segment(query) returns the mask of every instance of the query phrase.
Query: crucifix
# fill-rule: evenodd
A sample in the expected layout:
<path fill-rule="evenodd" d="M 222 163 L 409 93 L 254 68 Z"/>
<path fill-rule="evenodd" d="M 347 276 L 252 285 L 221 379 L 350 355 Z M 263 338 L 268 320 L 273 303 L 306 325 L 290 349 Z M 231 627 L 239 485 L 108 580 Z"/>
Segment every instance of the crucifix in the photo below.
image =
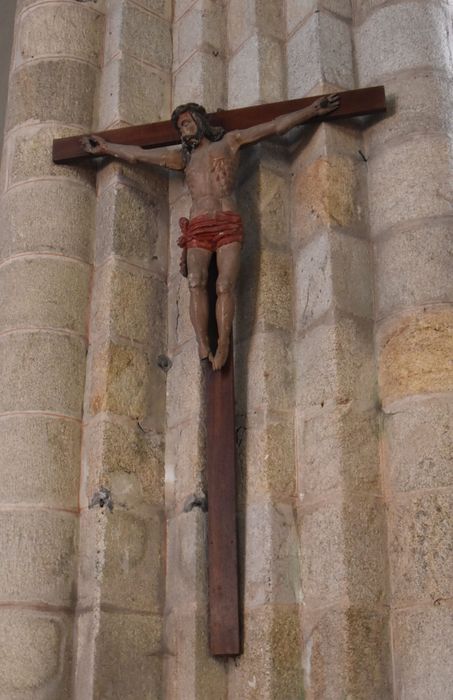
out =
<path fill-rule="evenodd" d="M 235 285 L 239 270 L 241 243 L 244 233 L 234 194 L 240 148 L 268 137 L 285 133 L 299 124 L 326 119 L 330 120 L 384 112 L 386 108 L 384 87 L 370 88 L 226 111 L 207 115 L 203 107 L 194 103 L 183 104 L 174 110 L 171 121 L 112 130 L 90 135 L 54 140 L 53 162 L 66 163 L 82 158 L 101 156 L 112 156 L 133 163 L 142 162 L 184 172 L 192 200 L 189 218 L 180 219 L 181 235 L 177 243 L 182 249 L 180 271 L 188 280 L 190 299 L 190 316 L 197 341 L 199 357 L 204 368 L 207 416 L 209 632 L 211 654 L 216 656 L 237 655 L 240 651 L 236 520 L 236 482 L 232 329 L 235 299 Z M 216 269 L 210 263 L 215 255 Z M 181 142 L 182 148 L 171 148 Z"/>

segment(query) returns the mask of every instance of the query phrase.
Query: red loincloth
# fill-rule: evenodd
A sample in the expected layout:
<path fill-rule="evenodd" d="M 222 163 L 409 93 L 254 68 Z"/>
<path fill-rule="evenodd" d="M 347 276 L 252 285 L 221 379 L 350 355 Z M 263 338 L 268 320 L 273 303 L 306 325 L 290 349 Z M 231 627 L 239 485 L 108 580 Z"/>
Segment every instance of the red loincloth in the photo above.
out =
<path fill-rule="evenodd" d="M 242 242 L 243 234 L 242 221 L 240 215 L 231 211 L 219 211 L 213 216 L 202 214 L 197 216 L 190 220 L 184 217 L 179 220 L 179 224 L 181 231 L 181 236 L 177 239 L 178 246 L 184 249 L 181 257 L 180 266 L 180 271 L 183 276 L 187 276 L 187 248 L 199 248 L 207 250 L 211 252 L 216 252 L 218 248 L 233 242 Z"/>

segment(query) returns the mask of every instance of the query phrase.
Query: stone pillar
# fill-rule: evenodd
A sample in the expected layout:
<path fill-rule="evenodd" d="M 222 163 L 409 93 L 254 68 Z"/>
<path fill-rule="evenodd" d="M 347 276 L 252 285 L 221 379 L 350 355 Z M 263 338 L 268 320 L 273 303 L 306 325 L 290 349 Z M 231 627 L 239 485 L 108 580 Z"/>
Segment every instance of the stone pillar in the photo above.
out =
<path fill-rule="evenodd" d="M 87 315 L 91 272 L 94 202 L 93 177 L 87 169 L 54 166 L 51 160 L 51 139 L 90 130 L 104 19 L 95 3 L 59 2 L 44 3 L 32 0 L 18 0 L 1 178 L 0 311 L 0 360 L 3 385 L 0 402 L 0 547 L 2 554 L 0 596 L 1 696 L 9 700 L 71 697 L 72 629 L 75 599 L 81 428 L 87 344 Z"/>
<path fill-rule="evenodd" d="M 300 529 L 304 684 L 307 700 L 335 700 L 345 697 L 381 700 L 389 697 L 386 586 L 385 523 L 379 474 L 378 423 L 376 408 L 376 378 L 373 355 L 373 313 L 372 260 L 367 228 L 366 164 L 359 152 L 363 150 L 360 133 L 354 124 L 306 126 L 302 138 L 294 146 L 291 225 L 294 265 L 294 359 L 296 379 L 296 443 L 297 497 Z M 349 2 L 297 3 L 287 2 L 289 98 L 354 88 L 354 68 L 351 35 L 351 8 Z"/>
<path fill-rule="evenodd" d="M 371 126 L 366 133 L 366 152 L 368 157 L 370 229 L 374 244 L 376 316 L 376 349 L 379 372 L 379 395 L 382 406 L 382 432 L 381 439 L 382 473 L 387 507 L 391 589 L 391 634 L 395 698 L 449 698 L 453 682 L 452 657 L 453 619 L 451 604 L 453 589 L 451 508 L 453 492 L 451 421 L 453 378 L 453 314 L 452 139 L 452 111 L 451 2 L 411 2 L 387 3 L 355 2 L 356 52 L 361 86 L 384 82 L 391 106 L 388 117 Z"/>
<path fill-rule="evenodd" d="M 291 345 L 292 335 L 292 284 L 289 221 L 289 171 L 285 149 L 269 144 L 244 148 L 237 194 L 244 221 L 245 236 L 238 293 L 235 357 L 236 361 L 237 429 L 239 464 L 239 528 L 241 583 L 241 599 L 243 603 L 243 655 L 229 665 L 228 698 L 261 699 L 301 697 L 303 692 L 300 656 L 298 545 L 294 504 L 295 487 L 294 468 L 294 399 Z M 286 97 L 286 74 L 284 58 L 284 8 L 282 3 L 263 1 L 241 3 L 231 0 L 228 6 L 229 76 L 229 107 L 240 107 L 255 103 L 275 101 Z"/>
<path fill-rule="evenodd" d="M 80 700 L 100 700 L 108 697 L 162 700 L 164 565 L 165 536 L 163 470 L 165 409 L 166 287 L 168 233 L 167 210 L 168 191 L 166 175 L 157 169 L 127 165 L 119 161 L 108 161 L 100 167 L 97 184 L 96 234 L 89 328 L 90 342 L 84 410 L 84 432 L 80 499 L 81 517 L 76 642 L 75 699 Z M 163 0 L 132 2 L 112 0 L 106 4 L 106 35 L 97 120 L 97 128 L 154 121 L 168 117 L 170 107 L 171 63 L 170 3 Z M 102 486 L 110 490 L 114 509 L 88 506 Z"/>
<path fill-rule="evenodd" d="M 187 282 L 179 273 L 180 250 L 175 243 L 180 234 L 178 223 L 180 216 L 188 216 L 191 204 L 189 194 L 179 173 L 170 177 L 170 237 L 168 283 L 168 351 L 172 364 L 167 381 L 167 424 L 165 465 L 167 524 L 166 640 L 167 656 L 165 697 L 169 700 L 191 700 L 212 696 L 223 700 L 226 696 L 225 662 L 210 657 L 208 648 L 207 551 L 207 515 L 198 506 L 192 507 L 193 496 L 206 498 L 205 463 L 205 425 L 202 376 L 193 329 L 189 317 L 189 292 Z M 202 103 L 209 112 L 225 106 L 225 57 L 224 30 L 225 22 L 223 4 L 213 0 L 176 0 L 174 7 L 173 44 L 173 106 L 190 101 Z"/>

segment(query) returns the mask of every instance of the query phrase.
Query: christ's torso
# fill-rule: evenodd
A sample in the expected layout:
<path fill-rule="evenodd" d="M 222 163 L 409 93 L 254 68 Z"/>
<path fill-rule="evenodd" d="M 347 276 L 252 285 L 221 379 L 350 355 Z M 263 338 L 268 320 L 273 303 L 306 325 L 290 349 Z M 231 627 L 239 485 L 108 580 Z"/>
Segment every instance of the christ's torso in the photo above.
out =
<path fill-rule="evenodd" d="M 185 176 L 192 200 L 190 215 L 192 217 L 202 214 L 214 214 L 218 211 L 230 211 L 237 212 L 237 205 L 234 193 L 235 182 L 239 159 L 239 154 L 233 152 L 226 137 L 217 142 L 204 141 L 192 152 L 190 160 L 185 169 Z"/>

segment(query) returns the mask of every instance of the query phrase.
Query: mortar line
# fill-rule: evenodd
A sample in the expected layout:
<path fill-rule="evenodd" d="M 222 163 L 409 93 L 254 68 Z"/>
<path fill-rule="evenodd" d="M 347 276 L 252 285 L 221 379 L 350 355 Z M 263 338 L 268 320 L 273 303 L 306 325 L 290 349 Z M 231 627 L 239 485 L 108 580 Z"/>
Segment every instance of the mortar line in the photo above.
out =
<path fill-rule="evenodd" d="M 29 410 L 27 411 L 10 411 L 0 412 L 0 420 L 15 417 L 35 416 L 40 417 L 42 416 L 57 419 L 61 419 L 75 422 L 80 425 L 82 422 L 81 418 L 65 414 L 62 414 L 55 412 L 36 410 Z"/>

